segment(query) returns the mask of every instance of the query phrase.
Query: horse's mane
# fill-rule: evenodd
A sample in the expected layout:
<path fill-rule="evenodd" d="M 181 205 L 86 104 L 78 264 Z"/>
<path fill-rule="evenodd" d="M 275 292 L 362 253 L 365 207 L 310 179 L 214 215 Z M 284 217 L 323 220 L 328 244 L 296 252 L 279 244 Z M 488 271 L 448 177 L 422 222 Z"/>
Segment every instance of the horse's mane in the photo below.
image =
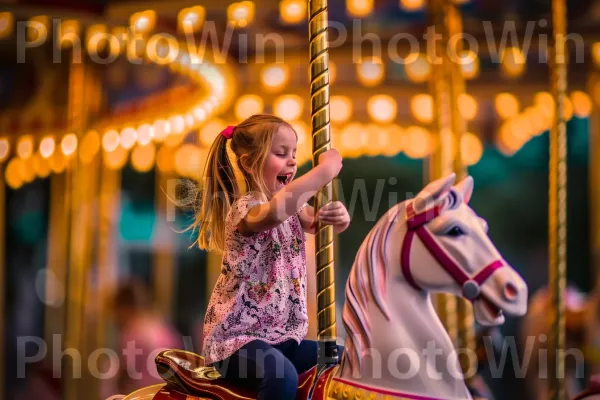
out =
<path fill-rule="evenodd" d="M 369 333 L 371 327 L 367 308 L 368 302 L 374 302 L 385 317 L 389 319 L 389 315 L 384 300 L 387 277 L 386 248 L 389 232 L 397 221 L 399 216 L 403 216 L 405 202 L 401 202 L 390 209 L 376 224 L 369 233 L 359 248 L 347 282 L 345 295 L 346 299 L 343 309 L 343 322 L 347 335 L 345 342 L 344 356 L 348 361 L 353 375 L 361 370 L 361 361 L 367 353 L 371 346 L 371 340 Z"/>

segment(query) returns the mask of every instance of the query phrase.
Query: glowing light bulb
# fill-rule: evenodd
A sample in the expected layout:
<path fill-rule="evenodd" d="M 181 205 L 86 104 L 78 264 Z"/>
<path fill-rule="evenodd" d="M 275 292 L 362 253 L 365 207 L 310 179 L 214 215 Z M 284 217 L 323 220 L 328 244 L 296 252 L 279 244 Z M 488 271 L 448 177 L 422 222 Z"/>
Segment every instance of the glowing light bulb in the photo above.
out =
<path fill-rule="evenodd" d="M 471 166 L 477 164 L 480 160 L 483 154 L 483 146 L 478 136 L 472 133 L 468 132 L 461 136 L 461 152 L 463 164 L 467 166 Z"/>
<path fill-rule="evenodd" d="M 405 69 L 406 74 L 409 80 L 416 83 L 421 83 L 426 82 L 430 75 L 431 71 L 431 66 L 425 54 L 420 53 L 414 56 L 416 60 L 406 64 Z"/>
<path fill-rule="evenodd" d="M 285 95 L 277 98 L 274 103 L 273 108 L 275 115 L 286 120 L 295 120 L 300 118 L 303 112 L 304 106 L 303 100 L 300 96 L 296 95 Z"/>
<path fill-rule="evenodd" d="M 462 115 L 467 121 L 473 120 L 477 116 L 478 108 L 477 102 L 473 96 L 466 93 L 462 93 L 458 99 L 459 108 Z"/>
<path fill-rule="evenodd" d="M 111 152 L 113 151 L 119 146 L 120 142 L 120 137 L 119 133 L 115 130 L 108 130 L 104 135 L 102 139 L 102 145 L 103 149 L 107 152 Z"/>
<path fill-rule="evenodd" d="M 289 70 L 286 64 L 281 65 L 274 65 L 268 66 L 263 69 L 261 73 L 261 77 L 262 85 L 267 89 L 271 91 L 281 90 L 287 82 L 289 78 Z"/>
<path fill-rule="evenodd" d="M 2 162 L 6 160 L 9 154 L 10 150 L 10 144 L 7 138 L 0 138 L 0 162 Z"/>
<path fill-rule="evenodd" d="M 395 119 L 397 112 L 397 105 L 396 100 L 392 97 L 388 95 L 376 95 L 369 98 L 367 103 L 367 107 L 369 114 L 374 121 L 381 123 L 389 123 Z"/>
<path fill-rule="evenodd" d="M 303 0 L 281 0 L 279 7 L 281 19 L 284 22 L 288 24 L 297 24 L 305 21 L 306 17 L 307 9 L 307 2 Z"/>
<path fill-rule="evenodd" d="M 151 143 L 146 145 L 139 145 L 134 148 L 131 154 L 131 163 L 134 169 L 140 172 L 147 172 L 151 170 L 154 164 L 156 154 L 156 150 L 155 145 Z"/>
<path fill-rule="evenodd" d="M 122 130 L 120 136 L 120 143 L 123 148 L 127 150 L 127 149 L 131 149 L 133 147 L 137 140 L 137 133 L 135 129 L 130 127 L 129 127 Z"/>
<path fill-rule="evenodd" d="M 383 63 L 380 58 L 376 57 L 371 57 L 373 58 L 365 59 L 360 63 L 357 66 L 358 79 L 363 86 L 372 87 L 378 85 L 383 79 L 385 75 L 385 67 Z"/>
<path fill-rule="evenodd" d="M 497 114 L 503 119 L 507 119 L 511 118 L 515 116 L 519 113 L 520 106 L 519 101 L 513 94 L 507 93 L 499 93 L 495 99 L 495 106 Z"/>
<path fill-rule="evenodd" d="M 421 10 L 424 6 L 425 4 L 425 0 L 400 0 L 400 6 L 406 11 L 412 12 Z"/>
<path fill-rule="evenodd" d="M 345 123 L 350 119 L 352 112 L 353 107 L 352 102 L 347 96 L 341 96 L 337 95 L 335 96 L 331 96 L 330 101 L 330 117 L 332 122 L 337 123 Z"/>
<path fill-rule="evenodd" d="M 407 156 L 414 159 L 419 159 L 425 157 L 430 154 L 433 149 L 433 139 L 431 133 L 427 129 L 416 126 L 410 126 L 405 132 L 405 142 L 404 151 Z"/>
<path fill-rule="evenodd" d="M 590 96 L 586 93 L 581 91 L 575 91 L 571 93 L 571 100 L 573 107 L 575 115 L 580 118 L 586 118 L 590 116 L 592 112 L 593 106 L 592 100 Z"/>
<path fill-rule="evenodd" d="M 502 69 L 504 73 L 508 76 L 513 78 L 521 76 L 525 72 L 526 60 L 525 56 L 522 51 L 522 50 L 516 47 L 510 47 L 505 50 L 501 55 L 502 65 Z"/>
<path fill-rule="evenodd" d="M 261 96 L 251 94 L 247 94 L 240 97 L 236 102 L 234 111 L 237 119 L 241 121 L 246 119 L 255 114 L 259 114 L 263 112 L 264 108 L 264 102 Z"/>
<path fill-rule="evenodd" d="M 17 154 L 20 158 L 25 159 L 30 158 L 33 153 L 33 147 L 34 149 L 33 141 L 33 137 L 30 135 L 23 135 L 17 143 Z"/>
<path fill-rule="evenodd" d="M 55 150 L 55 141 L 53 137 L 49 136 L 47 136 L 40 142 L 39 151 L 41 156 L 45 159 L 49 158 L 53 153 Z"/>
<path fill-rule="evenodd" d="M 74 154 L 77 149 L 78 144 L 78 140 L 76 135 L 74 133 L 70 133 L 66 135 L 62 138 L 61 144 L 61 148 L 64 155 L 68 157 Z"/>
<path fill-rule="evenodd" d="M 374 0 L 346 0 L 346 6 L 347 12 L 350 16 L 354 17 L 359 18 L 365 17 L 372 13 L 374 6 Z"/>
<path fill-rule="evenodd" d="M 431 95 L 425 94 L 418 94 L 413 97 L 411 101 L 411 110 L 415 118 L 421 122 L 425 123 L 429 123 L 433 121 L 433 99 Z"/>

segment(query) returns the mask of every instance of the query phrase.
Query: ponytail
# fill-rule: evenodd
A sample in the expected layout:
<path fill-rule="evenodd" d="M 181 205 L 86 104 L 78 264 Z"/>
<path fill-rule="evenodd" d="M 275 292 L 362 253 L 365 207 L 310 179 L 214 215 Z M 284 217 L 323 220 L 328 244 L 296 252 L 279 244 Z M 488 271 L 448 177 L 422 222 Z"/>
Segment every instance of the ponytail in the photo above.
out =
<path fill-rule="evenodd" d="M 269 152 L 273 135 L 283 125 L 293 129 L 290 125 L 279 117 L 263 114 L 258 114 L 250 117 L 234 127 L 229 127 L 219 134 L 210 148 L 197 201 L 197 215 L 194 222 L 188 229 L 198 229 L 198 238 L 196 243 L 202 250 L 224 252 L 225 221 L 230 207 L 242 194 L 242 189 L 255 190 L 267 194 L 267 190 L 262 178 L 262 167 Z M 236 165 L 242 176 L 238 182 L 234 168 L 228 154 L 227 143 L 231 138 L 231 150 L 237 158 Z M 241 156 L 246 154 L 248 163 L 246 168 L 241 164 Z"/>
<path fill-rule="evenodd" d="M 225 221 L 228 211 L 232 203 L 240 195 L 240 189 L 236 179 L 234 169 L 227 153 L 227 139 L 223 134 L 219 134 L 210 148 L 199 193 L 198 206 L 198 214 L 192 227 L 199 227 L 197 243 L 200 248 L 205 250 L 222 252 L 224 247 Z"/>

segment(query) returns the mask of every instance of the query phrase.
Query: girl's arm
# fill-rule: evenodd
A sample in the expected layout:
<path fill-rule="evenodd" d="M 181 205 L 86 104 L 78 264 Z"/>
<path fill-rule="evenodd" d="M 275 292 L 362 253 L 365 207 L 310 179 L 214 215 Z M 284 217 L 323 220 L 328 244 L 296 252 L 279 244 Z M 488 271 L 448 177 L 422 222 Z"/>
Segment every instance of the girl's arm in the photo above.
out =
<path fill-rule="evenodd" d="M 332 149 L 322 154 L 319 159 L 319 164 L 301 177 L 291 182 L 278 192 L 273 197 L 269 202 L 257 205 L 250 209 L 245 218 L 241 220 L 238 226 L 238 230 L 244 235 L 249 235 L 274 228 L 296 213 L 300 206 L 305 203 L 338 174 L 342 165 L 342 161 L 341 157 L 337 151 Z"/>

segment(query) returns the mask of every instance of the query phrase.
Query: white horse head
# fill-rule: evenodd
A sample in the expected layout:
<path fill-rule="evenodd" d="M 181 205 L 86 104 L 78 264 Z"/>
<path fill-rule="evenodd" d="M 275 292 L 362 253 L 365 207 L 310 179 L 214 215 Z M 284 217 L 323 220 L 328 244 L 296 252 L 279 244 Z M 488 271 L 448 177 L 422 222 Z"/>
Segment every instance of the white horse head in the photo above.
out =
<path fill-rule="evenodd" d="M 525 314 L 527 307 L 527 286 L 519 275 L 501 256 L 487 234 L 487 224 L 468 205 L 473 189 L 473 181 L 470 176 L 454 186 L 455 174 L 428 184 L 415 198 L 396 205 L 375 225 L 359 249 L 347 283 L 343 320 L 347 333 L 341 377 L 391 389 L 403 389 L 402 393 L 449 398 L 469 398 L 462 375 L 445 367 L 451 364 L 458 368 L 458 362 L 424 360 L 422 354 L 432 341 L 440 347 L 444 356 L 456 355 L 454 348 L 433 307 L 429 293 L 434 292 L 452 293 L 469 299 L 473 303 L 475 317 L 482 325 L 496 325 L 504 323 L 504 314 L 520 316 Z M 387 355 L 413 349 L 415 358 L 399 364 L 409 371 L 418 360 L 421 367 L 434 368 L 442 378 L 435 380 L 426 370 L 416 372 L 415 379 L 398 380 L 398 375 L 389 371 L 390 364 L 384 360 L 375 360 L 373 353 Z M 378 361 L 385 369 L 375 372 Z"/>
<path fill-rule="evenodd" d="M 431 219 L 424 226 L 440 248 L 438 253 L 422 241 L 415 242 L 411 254 L 411 264 L 410 275 L 418 286 L 430 291 L 450 293 L 463 296 L 472 301 L 476 320 L 483 325 L 498 325 L 504 323 L 504 313 L 515 316 L 523 316 L 527 311 L 527 287 L 522 279 L 503 258 L 488 236 L 488 224 L 468 206 L 473 190 L 473 179 L 469 176 L 453 187 L 455 175 L 453 174 L 445 178 L 432 182 L 417 196 L 413 204 L 416 215 L 434 213 L 439 208 L 439 216 L 431 215 Z M 435 269 L 412 267 L 413 264 L 430 264 Z M 478 275 L 481 281 L 477 283 Z"/>

